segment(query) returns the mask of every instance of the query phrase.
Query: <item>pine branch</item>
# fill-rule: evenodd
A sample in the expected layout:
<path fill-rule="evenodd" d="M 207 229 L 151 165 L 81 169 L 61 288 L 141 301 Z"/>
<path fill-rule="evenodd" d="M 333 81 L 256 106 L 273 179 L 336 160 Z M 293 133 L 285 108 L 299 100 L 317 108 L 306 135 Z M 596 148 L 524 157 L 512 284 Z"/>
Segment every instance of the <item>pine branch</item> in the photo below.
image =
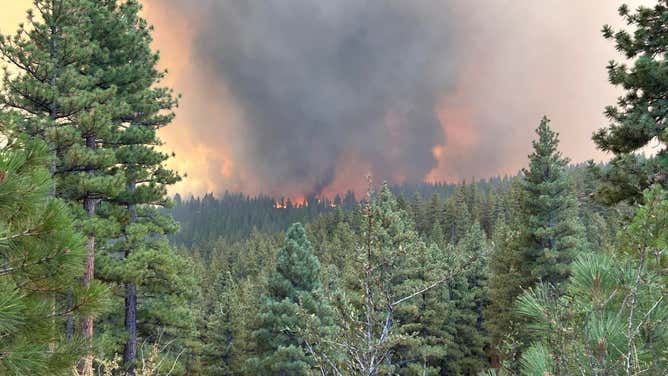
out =
<path fill-rule="evenodd" d="M 393 307 L 411 299 L 440 285 L 447 282 L 461 272 L 462 272 L 469 266 L 479 258 L 476 256 L 472 256 L 456 270 L 429 285 L 424 288 L 404 297 L 397 300 L 390 305 Z"/>

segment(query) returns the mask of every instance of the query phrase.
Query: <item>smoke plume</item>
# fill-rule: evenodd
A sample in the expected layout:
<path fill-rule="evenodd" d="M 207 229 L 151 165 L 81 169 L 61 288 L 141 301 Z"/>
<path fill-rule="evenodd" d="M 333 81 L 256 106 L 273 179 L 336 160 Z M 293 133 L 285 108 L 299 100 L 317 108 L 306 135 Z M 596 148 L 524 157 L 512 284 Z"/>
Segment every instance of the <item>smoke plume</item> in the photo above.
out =
<path fill-rule="evenodd" d="M 349 155 L 379 178 L 416 181 L 422 179 L 438 164 L 431 150 L 446 141 L 436 110 L 442 95 L 450 90 L 453 82 L 455 54 L 452 45 L 453 31 L 441 12 L 434 12 L 433 1 L 367 1 L 351 0 L 327 1 L 295 0 L 242 1 L 232 0 L 202 0 L 195 8 L 190 1 L 170 0 L 166 3 L 197 24 L 191 54 L 196 64 L 211 81 L 224 87 L 239 114 L 237 122 L 189 124 L 202 137 L 199 142 L 210 143 L 211 127 L 223 127 L 226 137 L 217 139 L 220 148 L 230 150 L 234 159 L 247 173 L 255 176 L 256 190 L 272 193 L 319 194 L 335 180 L 343 155 Z M 356 178 L 362 179 L 366 171 L 360 168 Z"/>
<path fill-rule="evenodd" d="M 592 131 L 606 124 L 601 111 L 617 94 L 607 83 L 605 65 L 615 55 L 613 47 L 599 35 L 603 23 L 619 24 L 616 8 L 621 2 L 599 0 L 584 2 L 510 0 L 381 0 L 338 0 L 334 1 L 288 0 L 241 1 L 235 0 L 199 0 L 196 5 L 186 0 L 148 1 L 147 17 L 160 29 L 181 23 L 186 31 L 177 34 L 186 48 L 177 56 L 187 56 L 189 64 L 175 86 L 185 88 L 184 114 L 179 122 L 189 130 L 187 137 L 176 140 L 178 145 L 189 140 L 202 162 L 193 166 L 207 190 L 238 189 L 253 193 L 299 195 L 337 192 L 347 188 L 362 188 L 366 172 L 378 179 L 391 181 L 454 180 L 514 172 L 524 164 L 536 124 L 544 113 L 553 118 L 553 124 L 562 134 L 562 149 L 575 160 L 605 157 L 597 153 L 589 139 Z M 165 47 L 173 55 L 174 43 Z"/>
<path fill-rule="evenodd" d="M 175 124 L 162 131 L 167 146 L 178 154 L 172 165 L 189 176 L 176 190 L 187 194 L 229 190 L 295 196 L 317 193 L 330 194 L 352 188 L 363 190 L 365 173 L 391 182 L 480 178 L 514 172 L 525 165 L 534 129 L 543 113 L 553 119 L 552 125 L 561 133 L 561 150 L 575 161 L 607 158 L 597 151 L 590 140 L 591 132 L 607 124 L 602 114 L 605 105 L 613 103 L 618 93 L 608 84 L 605 67 L 609 59 L 618 58 L 611 43 L 600 37 L 602 24 L 621 25 L 616 9 L 623 1 L 497 0 L 146 0 L 144 14 L 155 27 L 155 46 L 161 50 L 161 64 L 171 71 L 165 83 L 184 95 Z M 30 0 L 0 0 L 3 11 L 0 28 L 11 32 L 19 21 L 7 20 L 30 6 Z M 626 1 L 633 7 L 650 0 Z"/>

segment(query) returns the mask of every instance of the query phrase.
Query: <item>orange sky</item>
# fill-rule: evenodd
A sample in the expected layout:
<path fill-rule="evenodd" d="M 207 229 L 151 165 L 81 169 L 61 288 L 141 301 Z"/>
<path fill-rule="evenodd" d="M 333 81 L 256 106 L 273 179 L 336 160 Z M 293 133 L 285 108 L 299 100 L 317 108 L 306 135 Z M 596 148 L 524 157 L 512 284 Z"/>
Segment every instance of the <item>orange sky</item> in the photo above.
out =
<path fill-rule="evenodd" d="M 605 68 L 607 61 L 617 56 L 612 45 L 600 36 L 600 27 L 605 23 L 620 24 L 615 10 L 622 1 L 602 0 L 573 1 L 547 0 L 536 2 L 532 0 L 496 1 L 475 0 L 486 6 L 475 6 L 476 12 L 457 9 L 463 17 L 470 17 L 475 29 L 461 30 L 464 43 L 469 46 L 457 59 L 467 62 L 457 75 L 455 90 L 443 96 L 440 107 L 435 109 L 448 141 L 433 148 L 432 152 L 438 163 L 424 178 L 431 181 L 478 178 L 515 172 L 524 165 L 531 146 L 532 132 L 543 114 L 547 114 L 561 135 L 563 153 L 575 161 L 606 158 L 596 150 L 590 138 L 593 131 L 607 124 L 601 112 L 605 105 L 613 103 L 617 93 L 608 83 Z M 156 28 L 155 45 L 161 52 L 161 64 L 169 69 L 168 84 L 184 95 L 175 123 L 161 132 L 168 148 L 178 155 L 171 165 L 189 177 L 172 191 L 199 194 L 210 191 L 241 190 L 251 193 L 276 193 L 242 165 L 239 156 L 252 151 L 240 150 L 239 142 L 244 136 L 244 117 L 229 90 L 223 82 L 210 80 L 210 72 L 194 60 L 191 49 L 199 26 L 159 0 L 147 0 L 145 4 L 145 15 Z M 342 154 L 337 162 L 339 172 L 324 193 L 331 194 L 351 187 L 359 189 L 365 185 L 364 175 L 369 165 L 353 152 Z M 31 0 L 0 0 L 0 33 L 11 33 L 23 19 Z M 499 130 L 486 127 L 490 116 L 513 118 L 514 122 Z M 511 134 L 514 141 L 494 146 L 494 152 L 505 154 L 502 163 L 490 154 L 494 139 L 508 140 Z M 517 82 L 509 82 L 508 72 L 525 74 L 531 78 Z M 205 135 L 193 134 L 193 124 L 210 124 Z M 491 114 L 480 110 L 490 104 L 503 111 Z M 482 60 L 478 55 L 480 50 L 492 50 L 493 54 Z M 634 6 L 648 1 L 626 1 Z"/>

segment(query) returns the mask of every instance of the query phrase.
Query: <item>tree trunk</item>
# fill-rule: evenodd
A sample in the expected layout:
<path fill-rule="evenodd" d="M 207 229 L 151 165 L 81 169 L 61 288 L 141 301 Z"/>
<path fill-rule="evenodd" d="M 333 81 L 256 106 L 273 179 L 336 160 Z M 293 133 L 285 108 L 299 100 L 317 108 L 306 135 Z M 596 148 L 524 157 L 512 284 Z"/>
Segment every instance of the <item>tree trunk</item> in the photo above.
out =
<path fill-rule="evenodd" d="M 128 337 L 124 350 L 124 362 L 126 369 L 126 375 L 135 376 L 134 362 L 136 357 L 137 337 L 136 312 L 136 286 L 133 284 L 126 284 L 125 311 L 125 327 Z"/>
<path fill-rule="evenodd" d="M 126 284 L 125 311 L 125 327 L 128 337 L 124 350 L 124 356 L 123 360 L 126 368 L 126 375 L 133 376 L 135 375 L 134 363 L 136 358 L 137 336 L 136 309 L 137 300 L 136 287 L 133 283 Z M 129 226 L 136 222 L 136 212 L 134 204 L 128 204 L 127 206 L 129 218 L 128 224 Z M 128 183 L 128 190 L 134 194 L 135 184 L 133 180 Z M 127 248 L 125 254 L 126 259 L 130 256 L 131 250 Z"/>
<path fill-rule="evenodd" d="M 81 285 L 85 287 L 89 285 L 94 280 L 95 250 L 95 234 L 87 234 L 87 256 L 85 262 L 84 273 L 81 279 Z M 89 344 L 92 342 L 93 334 L 93 317 L 89 315 L 82 317 L 80 324 L 80 334 Z M 80 375 L 85 376 L 93 376 L 93 371 L 92 367 L 93 359 L 93 355 L 89 352 L 80 359 L 77 369 Z M 96 203 L 96 199 L 89 192 L 84 200 L 83 205 L 88 217 L 92 219 L 95 215 Z M 95 135 L 87 135 L 85 140 L 87 149 L 96 149 Z"/>
<path fill-rule="evenodd" d="M 93 281 L 94 275 L 95 247 L 95 235 L 89 234 L 87 238 L 87 255 L 85 263 L 84 273 L 81 279 L 81 283 L 84 287 L 88 285 Z M 93 317 L 88 315 L 81 319 L 80 328 L 81 335 L 89 344 L 92 342 L 93 332 Z M 93 371 L 92 367 L 93 359 L 93 355 L 89 352 L 80 359 L 78 366 L 79 375 L 84 376 L 93 376 Z M 95 200 L 89 197 L 84 200 L 84 207 L 89 217 L 93 217 L 95 212 Z"/>

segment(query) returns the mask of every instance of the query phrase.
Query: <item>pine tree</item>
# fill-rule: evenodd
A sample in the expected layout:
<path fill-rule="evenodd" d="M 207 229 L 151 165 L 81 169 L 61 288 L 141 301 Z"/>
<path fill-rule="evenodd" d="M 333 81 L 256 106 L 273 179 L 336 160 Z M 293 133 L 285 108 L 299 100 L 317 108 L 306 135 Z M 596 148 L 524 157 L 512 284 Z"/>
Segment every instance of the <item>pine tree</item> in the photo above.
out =
<path fill-rule="evenodd" d="M 596 200 L 596 193 L 599 186 L 599 182 L 598 178 L 600 171 L 599 166 L 589 161 L 584 169 L 580 172 L 573 174 L 578 184 L 578 200 L 580 204 L 580 217 L 585 230 L 587 247 L 593 250 L 603 250 L 611 247 L 614 243 L 616 233 L 619 231 L 621 223 L 621 216 L 618 211 L 611 207 L 602 204 Z"/>
<path fill-rule="evenodd" d="M 7 375 L 69 375 L 83 348 L 65 338 L 61 330 L 68 317 L 86 315 L 99 311 L 105 305 L 106 289 L 97 283 L 79 288 L 77 278 L 81 274 L 85 253 L 82 236 L 74 230 L 73 219 L 65 203 L 49 195 L 52 184 L 48 167 L 50 163 L 48 148 L 43 142 L 32 140 L 24 141 L 11 138 L 3 127 L 3 136 L 7 144 L 0 149 L 0 255 L 0 354 L 0 373 Z M 57 297 L 69 291 L 74 291 L 72 306 L 65 304 Z"/>
<path fill-rule="evenodd" d="M 203 351 L 203 358 L 207 375 L 218 376 L 238 374 L 243 367 L 243 360 L 242 356 L 245 349 L 245 341 L 250 339 L 244 336 L 245 323 L 247 319 L 244 317 L 246 308 L 240 298 L 240 287 L 233 280 L 229 273 L 221 273 L 217 278 L 217 282 L 213 292 L 218 301 L 214 303 L 214 311 L 208 318 L 205 332 L 206 338 L 206 345 Z"/>
<path fill-rule="evenodd" d="M 436 221 L 433 225 L 429 236 L 429 241 L 433 244 L 440 248 L 441 248 L 445 247 L 446 243 L 444 232 L 441 226 L 440 221 Z"/>
<path fill-rule="evenodd" d="M 517 334 L 518 317 L 513 309 L 515 300 L 522 292 L 522 288 L 525 284 L 522 271 L 522 259 L 518 243 L 519 237 L 518 227 L 506 225 L 505 221 L 502 219 L 497 221 L 492 239 L 493 245 L 489 259 L 489 266 L 490 274 L 488 286 L 490 303 L 484 312 L 486 329 L 490 332 L 491 352 L 494 367 L 505 361 L 512 363 L 516 362 L 516 355 L 513 348 L 509 348 L 514 340 L 513 336 Z"/>
<path fill-rule="evenodd" d="M 306 237 L 306 233 L 302 225 L 297 222 L 288 229 L 283 247 L 278 251 L 276 269 L 269 281 L 268 292 L 260 312 L 260 327 L 252 333 L 255 340 L 258 356 L 249 361 L 249 365 L 258 375 L 309 375 L 314 365 L 313 359 L 307 355 L 303 346 L 304 339 L 300 333 L 305 329 L 300 318 L 302 309 L 318 321 L 314 326 L 324 331 L 332 325 L 327 306 L 321 295 L 322 287 L 319 277 L 320 263 L 312 252 L 310 243 Z"/>
<path fill-rule="evenodd" d="M 620 254 L 586 253 L 579 256 L 573 264 L 571 276 L 558 294 L 552 286 L 540 285 L 522 295 L 518 303 L 518 312 L 531 320 L 528 326 L 535 334 L 535 341 L 522 357 L 522 375 L 552 375 L 556 376 L 577 374 L 598 375 L 663 375 L 668 365 L 668 358 L 664 350 L 668 344 L 668 308 L 665 302 L 667 257 L 659 249 L 665 249 L 665 240 L 668 233 L 668 201 L 664 192 L 657 187 L 645 192 L 645 205 L 637 210 L 634 219 L 617 243 Z"/>
<path fill-rule="evenodd" d="M 359 220 L 355 220 L 357 270 L 352 270 L 342 277 L 344 289 L 332 297 L 338 331 L 334 341 L 324 339 L 311 333 L 306 342 L 319 345 L 320 350 L 310 351 L 324 374 L 360 374 L 369 376 L 389 373 L 407 375 L 438 374 L 446 349 L 441 325 L 446 317 L 441 314 L 447 305 L 445 284 L 475 262 L 476 256 L 455 258 L 447 257 L 436 247 L 428 247 L 422 242 L 408 213 L 400 209 L 388 186 L 384 185 L 378 193 L 369 191 L 367 200 L 361 208 Z"/>
<path fill-rule="evenodd" d="M 157 136 L 157 131 L 171 122 L 174 116 L 171 110 L 177 104 L 170 89 L 159 85 L 166 72 L 157 69 L 158 54 L 151 50 L 151 31 L 146 21 L 139 16 L 141 5 L 137 0 L 123 1 L 109 1 L 88 7 L 88 17 L 96 26 L 90 35 L 99 47 L 94 54 L 94 64 L 92 68 L 100 78 L 96 85 L 102 90 L 115 89 L 114 106 L 119 109 L 110 120 L 114 124 L 113 145 L 117 171 L 125 175 L 125 189 L 108 201 L 103 214 L 116 220 L 120 225 L 120 238 L 115 241 L 104 261 L 113 264 L 118 261 L 114 255 L 120 253 L 124 255 L 124 266 L 111 266 L 116 270 L 123 270 L 114 281 L 124 285 L 125 293 L 125 329 L 127 337 L 123 353 L 123 359 L 128 374 L 134 374 L 134 364 L 137 353 L 137 337 L 142 328 L 137 328 L 138 316 L 138 288 L 153 290 L 152 281 L 139 278 L 145 268 L 151 270 L 151 265 L 171 262 L 177 265 L 185 263 L 164 241 L 165 235 L 175 232 L 178 228 L 171 218 L 166 215 L 158 208 L 171 205 L 166 195 L 166 187 L 178 181 L 178 175 L 163 166 L 169 155 L 155 149 L 163 144 Z M 177 279 L 165 285 L 174 288 L 163 292 L 171 295 L 171 299 L 182 300 L 188 293 L 188 283 L 179 283 L 179 275 L 174 275 Z M 168 326 L 180 327 L 186 316 L 162 322 L 163 330 Z M 159 279 L 167 279 L 170 274 L 162 274 Z M 156 272 L 170 269 L 154 268 Z"/>
<path fill-rule="evenodd" d="M 608 66 L 609 81 L 614 85 L 622 88 L 626 92 L 618 100 L 616 106 L 608 106 L 605 113 L 611 124 L 595 133 L 593 138 L 600 150 L 615 153 L 609 167 L 604 171 L 598 197 L 609 204 L 625 200 L 632 202 L 640 200 L 644 189 L 653 184 L 658 184 L 668 188 L 668 131 L 666 127 L 666 117 L 668 113 L 668 82 L 663 78 L 668 72 L 668 67 L 665 62 L 668 57 L 668 41 L 665 20 L 668 15 L 668 0 L 659 0 L 654 7 L 639 7 L 636 12 L 631 12 L 627 5 L 620 6 L 619 13 L 634 31 L 619 30 L 615 32 L 609 25 L 604 26 L 603 34 L 606 39 L 614 40 L 616 49 L 622 53 L 629 64 L 611 61 Z M 657 152 L 655 156 L 645 157 L 634 153 L 656 141 L 662 147 L 652 146 Z"/>
<path fill-rule="evenodd" d="M 425 212 L 426 217 L 425 230 L 429 230 L 429 229 L 433 228 L 434 224 L 441 222 L 442 207 L 440 195 L 434 193 L 431 198 L 426 209 L 426 214 Z"/>
<path fill-rule="evenodd" d="M 445 231 L 447 240 L 455 245 L 459 240 L 463 238 L 470 228 L 472 223 L 472 219 L 467 196 L 467 186 L 465 182 L 462 185 L 458 186 L 453 196 L 448 199 L 444 208 L 443 219 L 444 223 L 443 227 Z"/>
<path fill-rule="evenodd" d="M 520 245 L 523 255 L 522 263 L 529 283 L 540 281 L 555 285 L 565 280 L 569 273 L 569 265 L 578 252 L 583 251 L 582 227 L 579 221 L 577 202 L 572 192 L 571 182 L 565 171 L 568 161 L 557 149 L 559 141 L 558 136 L 549 126 L 549 121 L 545 116 L 536 131 L 538 139 L 533 142 L 534 151 L 529 157 L 529 167 L 523 170 L 522 182 L 524 193 L 524 199 L 522 217 L 526 222 L 522 226 Z"/>
<path fill-rule="evenodd" d="M 425 213 L 424 201 L 418 190 L 413 195 L 410 202 L 410 213 L 413 221 L 418 231 L 425 229 L 431 226 L 427 227 L 427 219 Z"/>
<path fill-rule="evenodd" d="M 52 193 L 62 198 L 75 207 L 80 227 L 87 237 L 87 258 L 81 282 L 85 287 L 93 282 L 96 238 L 113 230 L 113 223 L 103 223 L 94 214 L 100 200 L 115 196 L 123 183 L 123 174 L 113 172 L 112 168 L 115 164 L 115 155 L 108 147 L 112 133 L 112 119 L 120 109 L 112 103 L 114 88 L 103 89 L 98 86 L 101 75 L 90 64 L 100 47 L 90 39 L 91 30 L 95 27 L 87 15 L 87 7 L 95 6 L 96 2 L 90 3 L 84 0 L 35 0 L 34 7 L 38 14 L 28 13 L 28 26 L 21 26 L 14 37 L 1 37 L 0 50 L 5 60 L 16 67 L 20 73 L 12 75 L 6 70 L 0 103 L 15 110 L 24 117 L 23 126 L 18 128 L 20 132 L 46 141 L 54 156 L 51 171 L 54 177 Z M 93 315 L 81 317 L 80 324 L 81 335 L 90 341 L 93 335 Z M 82 358 L 80 372 L 91 373 L 92 357 L 88 355 Z"/>
<path fill-rule="evenodd" d="M 445 374 L 474 375 L 479 371 L 488 367 L 486 350 L 488 343 L 487 333 L 483 324 L 483 311 L 488 304 L 487 287 L 487 249 L 486 240 L 480 226 L 476 223 L 469 230 L 456 247 L 457 257 L 474 260 L 463 273 L 459 274 L 448 283 L 449 297 L 452 307 L 449 311 L 446 330 L 452 338 L 451 342 L 446 347 L 447 353 L 442 365 L 442 370 Z"/>
<path fill-rule="evenodd" d="M 392 269 L 386 270 L 389 285 L 386 290 L 394 297 L 407 296 L 422 288 L 439 277 L 443 270 L 433 255 L 439 251 L 434 247 L 428 248 L 420 238 L 412 221 L 396 206 L 390 206 L 394 197 L 387 197 L 381 204 L 388 205 L 384 208 L 389 211 L 376 218 L 387 230 L 381 246 L 386 248 L 383 252 L 391 253 L 391 243 L 400 248 L 395 251 L 395 255 L 378 255 L 382 257 L 397 257 Z M 432 298 L 438 292 L 434 291 L 429 297 L 426 292 L 393 308 L 393 326 L 399 339 L 392 350 L 392 357 L 388 360 L 394 367 L 396 373 L 402 375 L 424 375 L 435 374 L 439 371 L 434 365 L 438 353 L 442 348 L 442 343 L 433 333 L 426 318 L 444 305 Z"/>
<path fill-rule="evenodd" d="M 437 375 L 442 373 L 449 347 L 454 341 L 452 334 L 448 330 L 447 324 L 454 306 L 451 300 L 447 284 L 442 284 L 420 294 L 415 300 L 414 304 L 409 304 L 401 308 L 398 313 L 402 311 L 414 312 L 412 316 L 408 316 L 411 320 L 403 319 L 404 323 L 400 328 L 403 334 L 412 337 L 408 343 L 412 345 L 406 347 L 409 351 L 404 352 L 402 359 L 396 360 L 399 375 Z M 422 270 L 417 280 L 411 285 L 415 288 L 422 288 L 428 283 L 442 277 L 443 272 L 450 269 L 453 265 L 460 261 L 450 247 L 438 247 L 433 245 L 425 251 L 425 257 L 416 258 Z"/>

